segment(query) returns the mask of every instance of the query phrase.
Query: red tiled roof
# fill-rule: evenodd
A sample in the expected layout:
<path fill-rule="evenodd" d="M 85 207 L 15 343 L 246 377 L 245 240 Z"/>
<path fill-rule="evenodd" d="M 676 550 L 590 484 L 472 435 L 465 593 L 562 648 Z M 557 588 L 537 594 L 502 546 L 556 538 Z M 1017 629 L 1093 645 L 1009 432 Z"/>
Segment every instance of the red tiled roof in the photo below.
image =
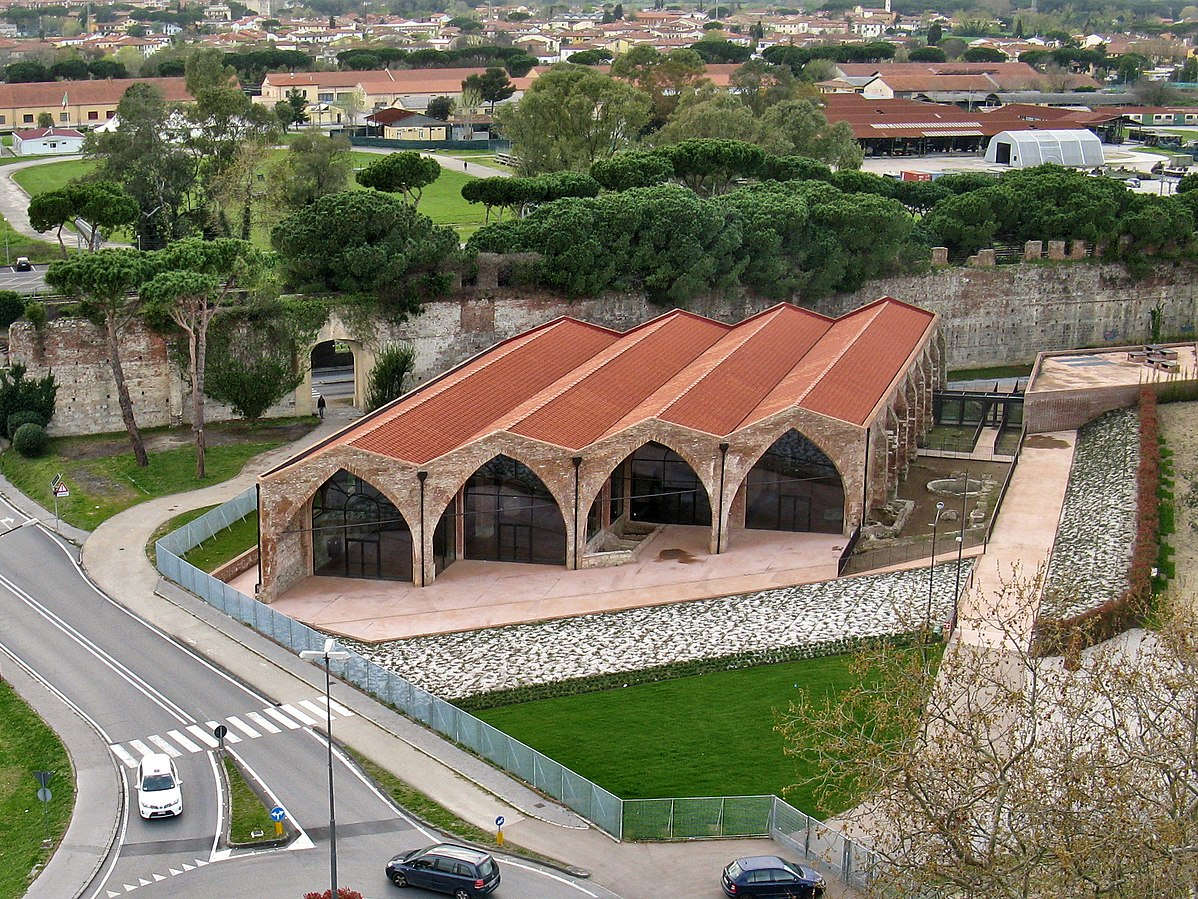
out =
<path fill-rule="evenodd" d="M 146 83 L 156 86 L 163 94 L 166 102 L 186 102 L 192 99 L 186 88 L 186 79 L 182 77 L 165 78 L 108 79 L 0 84 L 0 108 L 19 108 L 35 106 L 57 107 L 62 105 L 65 96 L 67 105 L 71 106 L 110 103 L 115 105 L 130 86 L 136 83 Z"/>
<path fill-rule="evenodd" d="M 347 429 L 325 446 L 350 446 L 419 465 L 494 432 L 505 431 L 574 450 L 652 418 L 722 437 L 771 414 L 796 406 L 862 427 L 925 339 L 935 320 L 932 313 L 886 297 L 835 320 L 784 302 L 733 326 L 677 309 L 622 334 L 570 318 L 561 318 L 504 342 Z"/>

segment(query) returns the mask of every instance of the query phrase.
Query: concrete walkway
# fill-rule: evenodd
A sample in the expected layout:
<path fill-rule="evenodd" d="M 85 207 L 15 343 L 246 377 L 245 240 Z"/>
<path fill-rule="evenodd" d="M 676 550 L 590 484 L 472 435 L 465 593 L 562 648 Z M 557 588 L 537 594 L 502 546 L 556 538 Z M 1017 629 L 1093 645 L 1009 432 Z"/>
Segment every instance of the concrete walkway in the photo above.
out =
<path fill-rule="evenodd" d="M 505 834 L 511 843 L 589 870 L 608 888 L 631 898 L 652 895 L 692 896 L 719 895 L 718 870 L 733 857 L 756 854 L 791 854 L 770 840 L 734 840 L 660 844 L 617 844 L 569 811 L 349 686 L 337 685 L 337 700 L 353 708 L 357 716 L 339 726 L 338 737 L 344 744 L 374 760 L 472 824 L 491 830 L 496 814 L 506 817 Z M 208 488 L 152 500 L 133 507 L 103 523 L 86 541 L 81 558 L 88 574 L 112 597 L 269 697 L 283 701 L 324 688 L 321 671 L 251 629 L 245 628 L 185 591 L 161 579 L 142 549 L 159 523 L 183 511 L 227 500 L 254 482 L 255 475 L 329 434 L 346 420 L 332 417 L 296 444 L 256 457 L 236 479 Z M 833 880 L 829 897 L 852 895 Z"/>

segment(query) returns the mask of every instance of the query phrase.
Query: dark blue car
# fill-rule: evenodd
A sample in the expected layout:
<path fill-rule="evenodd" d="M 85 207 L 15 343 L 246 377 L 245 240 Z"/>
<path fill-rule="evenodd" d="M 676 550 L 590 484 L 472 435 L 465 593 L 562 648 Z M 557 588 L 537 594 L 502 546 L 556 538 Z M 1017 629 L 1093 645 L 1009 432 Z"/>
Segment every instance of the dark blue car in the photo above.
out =
<path fill-rule="evenodd" d="M 457 899 L 473 899 L 491 893 L 500 883 L 499 869 L 493 858 L 481 850 L 449 844 L 440 844 L 394 856 L 385 867 L 388 878 L 398 887 L 412 886 L 452 895 Z"/>
<path fill-rule="evenodd" d="M 730 863 L 723 871 L 721 881 L 724 893 L 730 897 L 781 897 L 785 899 L 817 899 L 823 895 L 826 885 L 824 878 L 813 869 L 772 856 L 759 856 L 738 859 Z"/>

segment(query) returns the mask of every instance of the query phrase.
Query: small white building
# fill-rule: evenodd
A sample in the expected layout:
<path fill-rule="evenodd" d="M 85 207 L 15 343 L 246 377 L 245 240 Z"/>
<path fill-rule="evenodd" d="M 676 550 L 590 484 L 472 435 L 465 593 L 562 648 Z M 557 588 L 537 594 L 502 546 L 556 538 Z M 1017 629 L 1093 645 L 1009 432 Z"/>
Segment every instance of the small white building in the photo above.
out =
<path fill-rule="evenodd" d="M 1103 165 L 1104 157 L 1101 142 L 1093 132 L 1085 129 L 1047 130 L 1004 131 L 991 138 L 985 157 L 988 162 L 1018 168 L 1030 167 L 1053 162 L 1065 166 L 1091 168 Z"/>
<path fill-rule="evenodd" d="M 15 155 L 22 156 L 81 154 L 85 135 L 76 129 L 51 127 L 14 131 L 12 147 Z"/>

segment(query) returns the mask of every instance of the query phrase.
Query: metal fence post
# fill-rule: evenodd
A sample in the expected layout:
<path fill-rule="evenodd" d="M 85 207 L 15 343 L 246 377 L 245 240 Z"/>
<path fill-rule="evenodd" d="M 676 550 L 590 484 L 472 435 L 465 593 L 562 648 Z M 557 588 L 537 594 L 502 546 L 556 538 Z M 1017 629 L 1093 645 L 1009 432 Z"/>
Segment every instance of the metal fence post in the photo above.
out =
<path fill-rule="evenodd" d="M 670 806 L 669 817 L 667 827 L 668 838 L 672 838 L 674 834 L 674 817 L 675 799 L 670 799 Z"/>

